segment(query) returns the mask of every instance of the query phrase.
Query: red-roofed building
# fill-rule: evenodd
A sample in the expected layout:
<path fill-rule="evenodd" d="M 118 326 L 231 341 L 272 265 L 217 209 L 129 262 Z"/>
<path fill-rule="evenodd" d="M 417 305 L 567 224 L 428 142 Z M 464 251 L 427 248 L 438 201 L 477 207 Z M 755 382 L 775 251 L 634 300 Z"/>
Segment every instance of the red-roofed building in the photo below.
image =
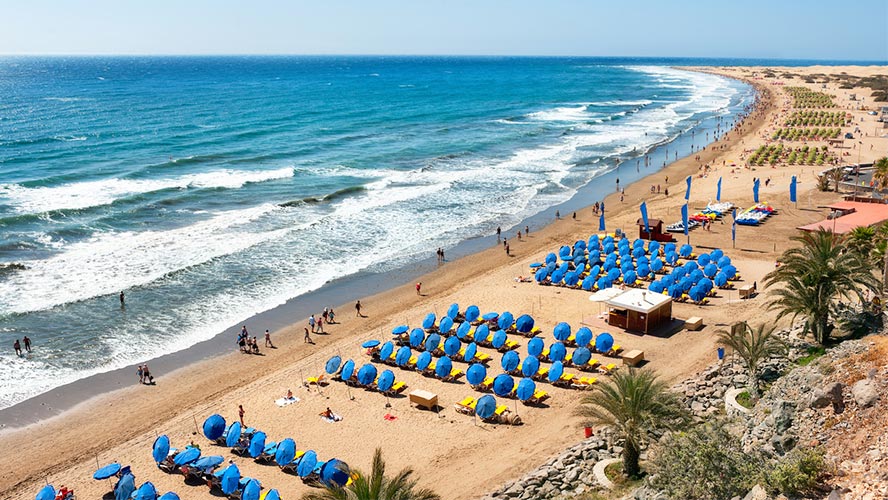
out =
<path fill-rule="evenodd" d="M 872 203 L 848 201 L 842 201 L 828 206 L 832 211 L 830 216 L 825 220 L 797 228 L 804 231 L 816 231 L 821 228 L 840 234 L 845 234 L 858 227 L 865 226 L 874 226 L 888 219 L 888 205 L 881 203 Z"/>

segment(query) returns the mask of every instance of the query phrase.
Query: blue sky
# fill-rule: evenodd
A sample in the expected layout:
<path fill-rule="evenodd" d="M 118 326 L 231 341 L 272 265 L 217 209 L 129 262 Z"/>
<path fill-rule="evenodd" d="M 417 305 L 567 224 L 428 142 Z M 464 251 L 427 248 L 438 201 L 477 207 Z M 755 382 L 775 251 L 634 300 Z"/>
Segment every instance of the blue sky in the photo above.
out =
<path fill-rule="evenodd" d="M 819 1 L 710 0 L 706 1 L 630 0 L 589 1 L 569 0 L 449 0 L 443 1 L 337 0 L 240 0 L 1 0 L 0 5 L 0 54 L 412 54 L 745 57 L 865 60 L 888 61 L 888 4 L 885 0 Z"/>

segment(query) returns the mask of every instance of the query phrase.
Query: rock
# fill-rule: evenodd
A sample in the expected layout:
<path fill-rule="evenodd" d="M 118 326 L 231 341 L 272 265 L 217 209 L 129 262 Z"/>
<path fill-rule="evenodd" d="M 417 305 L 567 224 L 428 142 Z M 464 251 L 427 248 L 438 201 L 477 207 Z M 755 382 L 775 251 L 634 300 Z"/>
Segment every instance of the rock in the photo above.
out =
<path fill-rule="evenodd" d="M 792 402 L 784 400 L 776 400 L 772 408 L 772 414 L 775 430 L 777 434 L 784 434 L 792 425 L 795 410 L 795 406 Z"/>
<path fill-rule="evenodd" d="M 865 379 L 857 382 L 853 385 L 851 391 L 854 399 L 858 406 L 865 408 L 873 405 L 879 399 L 879 392 L 874 380 L 870 379 Z"/>
<path fill-rule="evenodd" d="M 833 490 L 829 495 L 826 500 L 841 500 L 841 496 L 839 492 L 839 490 Z"/>
<path fill-rule="evenodd" d="M 763 487 L 759 485 L 755 485 L 752 489 L 742 500 L 768 500 L 769 497 L 766 491 Z"/>

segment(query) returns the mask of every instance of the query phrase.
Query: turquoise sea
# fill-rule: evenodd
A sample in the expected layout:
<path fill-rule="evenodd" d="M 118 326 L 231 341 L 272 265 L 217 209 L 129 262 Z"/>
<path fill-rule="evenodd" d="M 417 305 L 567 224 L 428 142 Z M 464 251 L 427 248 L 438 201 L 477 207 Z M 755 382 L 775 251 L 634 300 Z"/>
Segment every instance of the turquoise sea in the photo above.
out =
<path fill-rule="evenodd" d="M 283 57 L 0 58 L 0 308 L 0 409 L 66 383 L 186 348 L 252 316 L 346 275 L 390 270 L 432 256 L 434 250 L 521 224 L 528 218 L 571 199 L 621 163 L 634 165 L 655 147 L 674 140 L 708 120 L 728 125 L 755 98 L 750 86 L 719 77 L 670 69 L 671 64 L 701 64 L 709 61 L 566 58 Z M 27 334 L 38 348 L 27 358 L 12 354 L 11 343 Z M 117 295 L 122 290 L 129 297 L 126 311 L 120 311 Z"/>

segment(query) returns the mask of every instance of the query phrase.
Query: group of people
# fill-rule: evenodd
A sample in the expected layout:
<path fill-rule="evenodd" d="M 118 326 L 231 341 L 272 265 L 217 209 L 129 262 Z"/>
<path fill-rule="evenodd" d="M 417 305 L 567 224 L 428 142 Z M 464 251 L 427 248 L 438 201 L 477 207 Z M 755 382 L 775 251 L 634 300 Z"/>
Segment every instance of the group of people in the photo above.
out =
<path fill-rule="evenodd" d="M 24 350 L 29 353 L 32 352 L 31 345 L 31 340 L 26 336 L 22 339 L 16 339 L 13 345 L 16 356 L 22 357 L 24 354 L 22 347 L 24 344 Z"/>
<path fill-rule="evenodd" d="M 237 339 L 237 343 L 242 353 L 253 354 L 260 354 L 257 338 L 255 336 L 251 337 L 250 336 L 245 325 L 244 325 Z M 270 334 L 268 330 L 266 330 L 266 347 L 274 347 L 271 344 Z"/>
<path fill-rule="evenodd" d="M 335 313 L 332 307 L 329 308 L 325 307 L 322 313 L 316 318 L 314 314 L 311 315 L 308 321 L 312 333 L 325 333 L 324 328 L 324 324 L 334 324 Z"/>
<path fill-rule="evenodd" d="M 437 256 L 437 260 L 440 264 L 441 263 L 445 262 L 444 248 L 439 247 L 436 252 Z"/>
<path fill-rule="evenodd" d="M 137 372 L 139 377 L 140 384 L 154 385 L 154 378 L 151 374 L 147 363 L 144 364 L 140 365 L 139 364 Z"/>

